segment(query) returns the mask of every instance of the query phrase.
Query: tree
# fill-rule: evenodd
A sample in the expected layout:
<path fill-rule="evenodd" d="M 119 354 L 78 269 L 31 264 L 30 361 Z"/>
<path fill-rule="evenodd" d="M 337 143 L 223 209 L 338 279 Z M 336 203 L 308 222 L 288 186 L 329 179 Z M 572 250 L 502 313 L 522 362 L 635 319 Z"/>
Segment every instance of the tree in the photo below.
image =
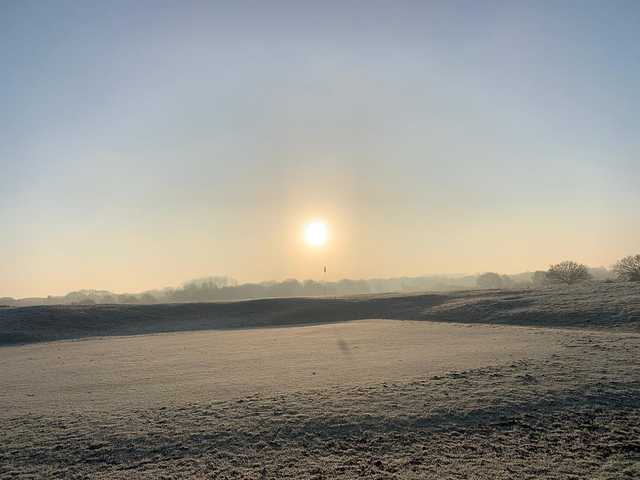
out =
<path fill-rule="evenodd" d="M 591 276 L 586 266 L 582 264 L 579 264 L 573 261 L 565 261 L 551 266 L 546 274 L 546 278 L 553 283 L 563 283 L 570 285 L 580 282 L 590 280 Z"/>
<path fill-rule="evenodd" d="M 631 281 L 640 281 L 640 254 L 632 256 L 627 256 L 618 261 L 614 266 L 613 269 L 616 274 L 620 280 Z"/>
<path fill-rule="evenodd" d="M 516 287 L 516 283 L 513 278 L 508 275 L 501 275 L 502 287 L 502 288 L 507 289 L 514 288 Z"/>
<path fill-rule="evenodd" d="M 548 272 L 542 271 L 535 271 L 532 276 L 532 284 L 537 287 L 541 287 L 547 284 L 548 284 L 547 273 Z"/>
<path fill-rule="evenodd" d="M 484 289 L 496 289 L 503 288 L 504 283 L 503 279 L 499 274 L 492 272 L 489 272 L 482 274 L 476 279 L 476 283 L 479 288 Z"/>
<path fill-rule="evenodd" d="M 153 304 L 157 303 L 157 299 L 151 294 L 147 292 L 145 292 L 139 296 L 139 301 L 144 304 Z"/>

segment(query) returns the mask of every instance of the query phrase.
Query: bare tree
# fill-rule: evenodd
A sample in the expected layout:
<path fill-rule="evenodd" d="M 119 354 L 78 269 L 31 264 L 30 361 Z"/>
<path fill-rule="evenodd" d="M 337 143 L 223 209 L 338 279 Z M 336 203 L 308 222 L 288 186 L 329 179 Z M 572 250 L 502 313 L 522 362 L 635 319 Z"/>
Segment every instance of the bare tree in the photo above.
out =
<path fill-rule="evenodd" d="M 582 264 L 579 264 L 573 261 L 564 261 L 558 264 L 552 265 L 546 273 L 546 277 L 550 282 L 557 283 L 563 283 L 570 285 L 580 282 L 590 280 L 591 276 L 586 266 Z"/>
<path fill-rule="evenodd" d="M 625 257 L 620 260 L 614 265 L 613 269 L 619 279 L 627 281 L 640 281 L 640 254 L 636 255 L 630 256 Z"/>

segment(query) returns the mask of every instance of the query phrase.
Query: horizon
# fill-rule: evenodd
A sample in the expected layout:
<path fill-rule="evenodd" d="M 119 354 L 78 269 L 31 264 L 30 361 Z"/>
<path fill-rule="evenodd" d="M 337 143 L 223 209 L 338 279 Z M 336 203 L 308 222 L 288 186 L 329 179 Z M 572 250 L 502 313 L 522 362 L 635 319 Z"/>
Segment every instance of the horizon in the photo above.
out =
<path fill-rule="evenodd" d="M 287 278 L 256 281 L 240 281 L 233 277 L 222 275 L 210 275 L 187 280 L 171 285 L 138 291 L 117 291 L 99 288 L 82 288 L 56 294 L 32 295 L 20 297 L 9 295 L 0 295 L 0 299 L 11 299 L 17 301 L 44 298 L 63 298 L 70 295 L 84 292 L 91 293 L 106 293 L 118 296 L 133 296 L 181 290 L 191 285 L 214 281 L 226 281 L 227 285 L 215 285 L 219 289 L 230 289 L 254 285 L 261 286 L 272 286 L 294 281 L 302 285 L 308 282 L 313 282 L 317 285 L 327 284 L 337 285 L 343 282 L 363 282 L 367 283 L 376 282 L 391 282 L 403 280 L 435 280 L 440 279 L 445 282 L 452 282 L 441 286 L 461 288 L 465 289 L 478 287 L 476 286 L 466 286 L 454 283 L 457 281 L 475 279 L 487 273 L 496 273 L 501 276 L 516 277 L 530 275 L 544 270 L 529 270 L 518 272 L 508 273 L 491 271 L 483 272 L 429 273 L 419 275 L 390 277 L 349 278 L 345 277 L 325 280 L 321 278 L 297 278 L 293 277 Z M 590 272 L 602 271 L 614 274 L 613 266 L 586 266 Z M 416 292 L 421 291 L 427 291 L 431 289 L 412 288 L 406 291 Z M 372 293 L 391 293 L 396 290 L 383 289 Z M 257 297 L 246 297 L 249 299 Z"/>
<path fill-rule="evenodd" d="M 607 267 L 638 250 L 640 189 L 638 99 L 640 42 L 636 42 L 640 3 L 620 1 L 613 7 L 602 2 L 394 2 L 250 3 L 164 2 L 22 2 L 0 5 L 0 58 L 5 80 L 0 91 L 0 162 L 5 180 L 0 188 L 1 252 L 0 297 L 55 296 L 86 288 L 139 293 L 219 271 L 248 284 L 262 279 L 323 278 L 322 266 L 327 265 L 326 279 L 415 277 L 430 272 L 517 272 L 541 270 L 562 259 Z M 305 241 L 304 228 L 321 218 L 320 238 Z"/>

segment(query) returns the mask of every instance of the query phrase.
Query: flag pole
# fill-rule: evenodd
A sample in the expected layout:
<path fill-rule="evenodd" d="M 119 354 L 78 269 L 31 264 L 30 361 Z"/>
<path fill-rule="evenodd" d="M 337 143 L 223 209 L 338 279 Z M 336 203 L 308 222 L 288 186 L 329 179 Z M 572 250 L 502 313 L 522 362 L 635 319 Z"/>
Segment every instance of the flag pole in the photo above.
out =
<path fill-rule="evenodd" d="M 323 272 L 323 278 L 324 294 L 325 298 L 327 295 L 327 284 L 326 279 L 327 269 L 326 265 L 324 265 Z"/>

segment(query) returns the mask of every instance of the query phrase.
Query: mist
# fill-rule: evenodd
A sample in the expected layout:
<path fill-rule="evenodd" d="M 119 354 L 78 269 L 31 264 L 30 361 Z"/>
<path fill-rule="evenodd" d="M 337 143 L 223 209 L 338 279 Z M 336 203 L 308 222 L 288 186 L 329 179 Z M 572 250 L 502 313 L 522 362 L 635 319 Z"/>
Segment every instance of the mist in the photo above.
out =
<path fill-rule="evenodd" d="M 509 275 L 490 272 L 481 274 L 435 275 L 408 277 L 328 281 L 288 279 L 283 281 L 268 281 L 257 283 L 238 283 L 235 279 L 225 276 L 210 276 L 190 280 L 178 287 L 169 287 L 137 293 L 114 293 L 110 291 L 85 289 L 71 292 L 63 296 L 29 297 L 17 299 L 10 297 L 0 297 L 0 306 L 64 305 L 180 303 L 229 301 L 281 297 L 329 297 L 389 293 L 438 292 L 477 289 L 508 289 L 535 288 L 549 284 L 539 278 L 543 271 L 537 271 Z M 603 267 L 589 269 L 592 281 L 611 281 L 616 277 L 613 272 Z"/>

